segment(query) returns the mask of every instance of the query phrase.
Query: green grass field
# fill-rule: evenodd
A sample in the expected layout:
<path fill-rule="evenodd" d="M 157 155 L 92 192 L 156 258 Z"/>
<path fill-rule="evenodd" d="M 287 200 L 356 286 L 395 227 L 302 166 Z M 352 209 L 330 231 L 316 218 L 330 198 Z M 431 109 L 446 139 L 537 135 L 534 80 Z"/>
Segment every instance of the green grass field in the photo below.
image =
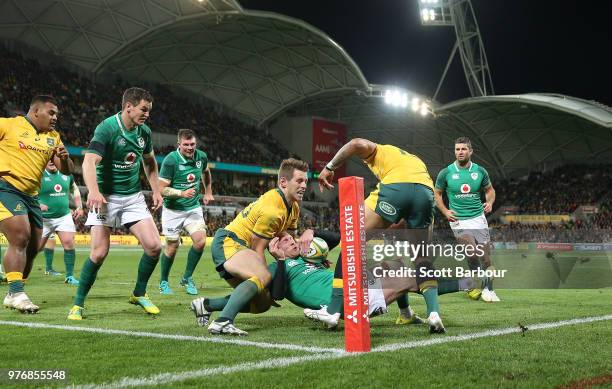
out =
<path fill-rule="evenodd" d="M 77 323 L 65 320 L 76 288 L 63 284 L 63 278 L 43 276 L 44 258 L 38 257 L 26 289 L 33 301 L 42 307 L 38 315 L 24 315 L 4 309 L 0 316 L 0 338 L 3 351 L 0 366 L 2 387 L 26 387 L 82 385 L 117 387 L 152 385 L 217 388 L 240 387 L 258 388 L 313 387 L 321 388 L 356 387 L 555 387 L 573 382 L 612 374 L 612 289 L 497 289 L 502 303 L 489 304 L 469 300 L 464 293 L 444 295 L 440 300 L 447 334 L 431 336 L 425 326 L 395 326 L 397 307 L 392 305 L 389 314 L 372 319 L 372 354 L 343 354 L 343 331 L 330 332 L 303 317 L 302 310 L 286 302 L 262 315 L 239 315 L 236 324 L 251 334 L 244 338 L 214 338 L 197 325 L 188 307 L 192 297 L 185 294 L 177 284 L 185 263 L 183 250 L 177 257 L 170 279 L 175 295 L 161 297 L 158 292 L 159 268 L 155 272 L 148 293 L 162 311 L 157 317 L 147 316 L 140 308 L 127 303 L 135 278 L 140 252 L 135 249 L 112 248 L 86 303 L 86 320 Z M 223 296 L 231 291 L 214 271 L 208 249 L 195 273 L 201 296 Z M 69 378 L 64 382 L 10 383 L 4 369 L 67 369 Z M 425 314 L 423 298 L 411 294 L 411 304 L 421 316 Z M 63 270 L 62 251 L 56 250 L 54 268 Z M 77 274 L 88 253 L 80 249 L 77 253 Z M 598 317 L 598 321 L 578 321 L 559 326 L 558 321 Z M 553 323 L 554 328 L 538 329 L 537 323 Z M 518 322 L 530 328 L 523 334 L 519 331 Z M 185 336 L 175 339 L 154 334 Z M 511 328 L 500 333 L 486 331 Z M 439 344 L 424 343 L 434 338 Z M 471 333 L 478 336 L 457 338 Z M 112 333 L 106 330 L 126 331 Z"/>

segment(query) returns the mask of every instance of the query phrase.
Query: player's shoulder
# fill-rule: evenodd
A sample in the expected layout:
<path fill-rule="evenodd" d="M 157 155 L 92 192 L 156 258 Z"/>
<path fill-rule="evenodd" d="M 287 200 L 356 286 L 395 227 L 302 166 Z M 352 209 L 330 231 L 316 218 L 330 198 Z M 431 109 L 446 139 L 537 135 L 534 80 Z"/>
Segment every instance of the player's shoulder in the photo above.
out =
<path fill-rule="evenodd" d="M 278 213 L 282 211 L 286 212 L 287 207 L 287 203 L 285 199 L 284 195 L 280 189 L 275 188 L 267 191 L 260 197 L 260 201 L 265 211 L 270 212 Z"/>
<path fill-rule="evenodd" d="M 196 149 L 196 159 L 199 160 L 206 160 L 208 159 L 207 154 L 206 152 L 200 149 Z"/>
<path fill-rule="evenodd" d="M 140 130 L 141 130 L 141 134 L 149 136 L 151 136 L 152 131 L 150 127 L 145 123 L 143 123 L 143 124 L 139 126 Z"/>
<path fill-rule="evenodd" d="M 438 174 L 439 177 L 443 177 L 447 176 L 449 172 L 450 172 L 453 165 L 452 164 L 447 166 L 446 166 L 441 169 Z"/>
<path fill-rule="evenodd" d="M 120 130 L 120 126 L 117 120 L 117 114 L 108 117 L 101 121 L 96 128 L 97 131 L 102 131 L 113 132 L 118 131 Z"/>
<path fill-rule="evenodd" d="M 474 163 L 474 168 L 475 166 L 476 171 L 478 171 L 484 174 L 488 174 L 486 168 L 478 164 Z"/>
<path fill-rule="evenodd" d="M 176 162 L 178 158 L 177 152 L 178 151 L 174 150 L 165 155 L 163 159 L 162 163 L 174 163 Z"/>

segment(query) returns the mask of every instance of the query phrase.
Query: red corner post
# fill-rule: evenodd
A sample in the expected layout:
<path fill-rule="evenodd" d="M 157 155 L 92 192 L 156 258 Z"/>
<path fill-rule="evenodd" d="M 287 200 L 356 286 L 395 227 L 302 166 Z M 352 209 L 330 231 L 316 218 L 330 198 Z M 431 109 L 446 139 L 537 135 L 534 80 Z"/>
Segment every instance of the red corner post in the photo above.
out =
<path fill-rule="evenodd" d="M 339 179 L 340 229 L 341 233 L 342 253 L 344 306 L 345 350 L 349 352 L 367 352 L 371 350 L 369 317 L 368 316 L 368 291 L 365 222 L 364 187 L 363 178 L 351 176 Z"/>

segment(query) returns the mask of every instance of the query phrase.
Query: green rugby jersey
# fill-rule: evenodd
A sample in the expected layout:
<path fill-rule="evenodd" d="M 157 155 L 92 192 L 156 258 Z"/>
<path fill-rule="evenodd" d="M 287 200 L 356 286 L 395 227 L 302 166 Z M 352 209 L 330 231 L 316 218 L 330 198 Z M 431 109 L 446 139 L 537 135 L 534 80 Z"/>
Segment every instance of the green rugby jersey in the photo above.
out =
<path fill-rule="evenodd" d="M 285 297 L 294 304 L 303 308 L 319 309 L 323 305 L 329 305 L 331 300 L 333 277 L 333 272 L 320 264 L 313 264 L 306 261 L 301 258 L 295 259 L 285 259 L 285 269 L 287 280 L 287 285 Z M 273 276 L 276 272 L 277 264 L 275 262 L 269 265 L 269 270 Z"/>
<path fill-rule="evenodd" d="M 201 190 L 201 181 L 202 173 L 207 167 L 208 161 L 206 153 L 196 148 L 193 159 L 187 159 L 177 150 L 170 153 L 165 157 L 162 163 L 159 177 L 170 182 L 169 187 L 183 191 L 192 188 L 196 189 L 196 195 L 191 198 L 164 198 L 164 206 L 169 209 L 183 211 L 191 210 L 200 206 Z"/>
<path fill-rule="evenodd" d="M 491 185 L 490 179 L 487 171 L 482 167 L 472 162 L 465 168 L 459 167 L 457 161 L 441 170 L 436 178 L 435 188 L 446 192 L 449 200 L 449 209 L 455 211 L 456 218 L 460 220 L 473 218 L 482 214 L 484 210 L 480 197 L 480 190 L 486 188 Z"/>
<path fill-rule="evenodd" d="M 112 195 L 110 194 L 130 195 L 141 191 L 140 178 L 140 169 L 142 156 L 152 152 L 151 129 L 145 124 L 137 126 L 130 130 L 126 128 L 121 118 L 120 112 L 103 120 L 96 128 L 87 152 L 91 152 L 101 156 L 102 160 L 97 167 L 97 180 L 101 194 Z"/>
<path fill-rule="evenodd" d="M 48 210 L 42 213 L 43 218 L 50 219 L 60 218 L 70 213 L 69 202 L 69 194 L 71 193 L 74 180 L 72 175 L 65 175 L 58 171 L 55 173 L 51 173 L 45 170 L 41 182 L 41 189 L 39 195 L 39 202 L 47 206 Z"/>

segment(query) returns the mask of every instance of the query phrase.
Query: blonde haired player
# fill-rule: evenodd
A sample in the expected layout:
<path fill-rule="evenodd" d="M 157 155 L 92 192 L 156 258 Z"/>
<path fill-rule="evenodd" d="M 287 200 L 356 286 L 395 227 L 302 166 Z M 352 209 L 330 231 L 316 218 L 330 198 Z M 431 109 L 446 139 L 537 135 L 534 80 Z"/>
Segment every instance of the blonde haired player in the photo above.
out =
<path fill-rule="evenodd" d="M 289 233 L 296 235 L 300 210 L 299 205 L 306 190 L 308 166 L 305 162 L 291 158 L 282 161 L 278 174 L 278 187 L 263 194 L 258 200 L 248 205 L 230 224 L 216 232 L 211 247 L 213 261 L 218 272 L 234 289 L 219 317 L 209 325 L 208 331 L 213 334 L 247 335 L 247 332 L 235 327 L 233 323 L 239 311 L 257 295 L 262 294 L 272 278 L 265 260 L 264 252 L 273 238 Z M 301 252 L 307 252 L 313 237 L 313 230 L 305 230 L 300 239 Z"/>

